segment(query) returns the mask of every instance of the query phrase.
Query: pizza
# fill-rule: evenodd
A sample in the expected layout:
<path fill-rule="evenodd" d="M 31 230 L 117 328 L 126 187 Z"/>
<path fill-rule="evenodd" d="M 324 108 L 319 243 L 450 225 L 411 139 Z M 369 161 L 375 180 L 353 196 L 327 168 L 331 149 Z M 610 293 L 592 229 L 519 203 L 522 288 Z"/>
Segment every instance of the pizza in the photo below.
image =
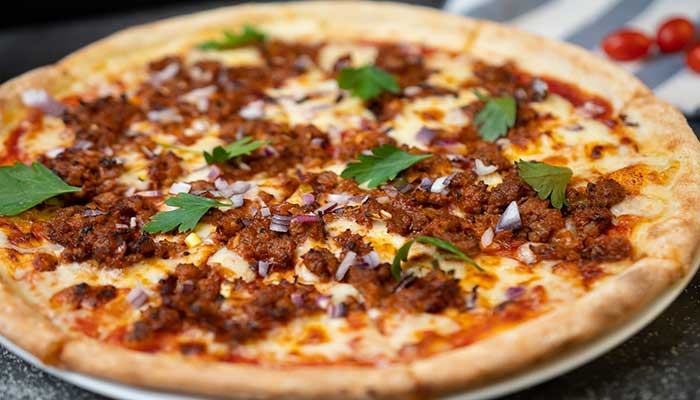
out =
<path fill-rule="evenodd" d="M 700 235 L 700 145 L 681 115 L 623 70 L 584 51 L 500 25 L 403 5 L 354 2 L 314 2 L 230 7 L 128 29 L 81 50 L 58 63 L 25 74 L 0 87 L 0 155 L 0 333 L 49 365 L 135 385 L 223 397 L 351 398 L 425 396 L 473 387 L 519 372 L 606 333 L 634 315 L 692 268 Z"/>

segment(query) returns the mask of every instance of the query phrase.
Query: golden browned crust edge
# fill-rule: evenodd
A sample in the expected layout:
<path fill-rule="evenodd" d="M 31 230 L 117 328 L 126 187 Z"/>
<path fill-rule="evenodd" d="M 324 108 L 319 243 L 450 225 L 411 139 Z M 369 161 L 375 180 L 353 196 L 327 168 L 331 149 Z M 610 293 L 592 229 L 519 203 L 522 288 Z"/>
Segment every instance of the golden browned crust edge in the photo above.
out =
<path fill-rule="evenodd" d="M 35 356 L 44 362 L 52 364 L 58 360 L 62 345 L 66 336 L 46 318 L 24 300 L 18 292 L 12 289 L 10 284 L 0 276 L 0 333 L 17 345 Z"/>
<path fill-rule="evenodd" d="M 136 385 L 206 394 L 210 395 L 240 398 L 312 398 L 316 399 L 381 398 L 409 393 L 416 388 L 406 366 L 398 365 L 377 368 L 363 367 L 313 367 L 267 368 L 263 366 L 202 361 L 177 355 L 156 355 L 136 352 L 108 345 L 89 339 L 70 341 L 64 346 L 61 359 L 65 366 L 73 370 Z"/>
<path fill-rule="evenodd" d="M 624 273 L 606 282 L 590 294 L 554 312 L 476 344 L 402 366 L 382 368 L 296 367 L 281 369 L 192 360 L 172 355 L 153 355 L 134 352 L 86 339 L 68 341 L 61 349 L 60 360 L 66 368 L 132 384 L 230 397 L 237 396 L 265 398 L 287 395 L 298 397 L 379 397 L 404 394 L 416 387 L 431 391 L 453 390 L 470 386 L 512 372 L 610 329 L 654 298 L 686 271 L 700 235 L 693 223 L 698 220 L 696 210 L 692 215 L 660 228 L 654 240 L 666 246 L 662 256 L 668 260 L 644 258 Z M 447 15 L 432 10 L 403 5 L 356 2 L 311 2 L 307 3 L 249 5 L 226 8 L 168 20 L 126 30 L 78 51 L 58 64 L 28 73 L 0 87 L 0 106 L 5 123 L 10 117 L 6 113 L 23 89 L 39 86 L 57 94 L 85 74 L 101 69 L 106 58 L 124 58 L 135 63 L 139 56 L 157 56 L 157 51 L 172 51 L 177 44 L 166 46 L 176 37 L 191 35 L 190 42 L 245 23 L 303 16 L 316 19 L 329 37 L 356 37 L 416 41 L 456 50 L 466 49 L 493 62 L 513 60 L 526 69 L 571 81 L 575 76 L 580 87 L 609 99 L 616 111 L 639 108 L 660 127 L 673 127 L 675 141 L 687 145 L 685 160 L 696 160 L 682 171 L 685 180 L 696 186 L 699 179 L 691 174 L 700 152 L 691 132 L 678 112 L 654 98 L 640 82 L 619 68 L 575 47 L 491 23 Z M 0 316 L 4 319 L 0 332 L 18 345 L 43 358 L 57 353 L 64 337 L 46 320 L 29 316 L 33 311 L 20 296 L 5 285 L 0 287 Z M 697 191 L 681 195 L 683 187 L 679 182 L 672 187 L 685 205 L 697 198 Z M 24 338 L 26 331 L 42 331 L 32 339 Z M 442 33 L 425 36 L 426 31 Z M 531 57 L 533 51 L 543 58 Z M 680 238 L 679 231 L 687 235 Z"/>

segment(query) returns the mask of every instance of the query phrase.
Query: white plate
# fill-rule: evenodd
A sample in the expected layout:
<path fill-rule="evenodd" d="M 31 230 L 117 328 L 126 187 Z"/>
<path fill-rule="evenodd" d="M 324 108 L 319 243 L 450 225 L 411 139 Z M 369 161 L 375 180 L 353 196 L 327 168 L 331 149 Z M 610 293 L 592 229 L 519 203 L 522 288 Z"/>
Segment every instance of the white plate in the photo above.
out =
<path fill-rule="evenodd" d="M 469 391 L 448 396 L 443 400 L 463 400 L 490 399 L 518 391 L 535 385 L 565 373 L 603 354 L 635 334 L 652 321 L 677 298 L 693 277 L 697 271 L 700 258 L 696 257 L 693 267 L 683 279 L 677 282 L 635 317 L 611 333 L 572 349 L 561 355 L 526 371 Z M 195 400 L 201 398 L 167 392 L 134 387 L 78 373 L 58 369 L 45 365 L 32 355 L 15 345 L 0 335 L 0 344 L 27 362 L 48 373 L 84 389 L 113 398 L 128 400 Z"/>

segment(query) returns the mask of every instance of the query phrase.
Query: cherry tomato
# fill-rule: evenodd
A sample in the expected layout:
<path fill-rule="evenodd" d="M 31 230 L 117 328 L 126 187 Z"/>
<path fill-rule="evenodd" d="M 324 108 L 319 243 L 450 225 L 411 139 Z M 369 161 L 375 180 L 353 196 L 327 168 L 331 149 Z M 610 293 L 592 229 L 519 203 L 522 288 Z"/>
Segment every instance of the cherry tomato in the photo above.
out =
<path fill-rule="evenodd" d="M 686 54 L 686 63 L 689 68 L 695 72 L 700 73 L 700 43 L 693 46 Z"/>
<path fill-rule="evenodd" d="M 639 59 L 646 57 L 652 44 L 652 40 L 648 36 L 641 32 L 636 30 L 623 28 L 607 35 L 603 40 L 601 46 L 607 55 L 614 60 L 623 61 L 629 61 Z"/>
<path fill-rule="evenodd" d="M 691 21 L 686 18 L 680 17 L 666 19 L 658 28 L 657 33 L 656 41 L 659 48 L 662 53 L 668 53 L 680 51 L 688 46 L 693 40 L 695 36 L 695 30 Z"/>

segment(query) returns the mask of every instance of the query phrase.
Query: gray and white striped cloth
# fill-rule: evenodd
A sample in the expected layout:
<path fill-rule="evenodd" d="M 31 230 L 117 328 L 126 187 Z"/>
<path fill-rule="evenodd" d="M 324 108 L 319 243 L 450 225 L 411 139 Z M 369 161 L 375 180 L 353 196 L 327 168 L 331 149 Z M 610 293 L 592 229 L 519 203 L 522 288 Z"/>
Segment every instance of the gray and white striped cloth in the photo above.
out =
<path fill-rule="evenodd" d="M 638 28 L 654 36 L 658 24 L 667 17 L 679 15 L 689 17 L 696 25 L 700 19 L 700 0 L 496 0 L 447 0 L 444 9 L 450 12 L 504 23 L 545 36 L 569 42 L 590 50 L 604 57 L 599 47 L 600 40 L 608 33 L 623 26 Z M 683 52 L 651 58 L 641 62 L 619 63 L 622 67 L 633 73 L 650 87 L 660 97 L 677 106 L 688 116 L 700 116 L 700 75 L 686 68 Z"/>

